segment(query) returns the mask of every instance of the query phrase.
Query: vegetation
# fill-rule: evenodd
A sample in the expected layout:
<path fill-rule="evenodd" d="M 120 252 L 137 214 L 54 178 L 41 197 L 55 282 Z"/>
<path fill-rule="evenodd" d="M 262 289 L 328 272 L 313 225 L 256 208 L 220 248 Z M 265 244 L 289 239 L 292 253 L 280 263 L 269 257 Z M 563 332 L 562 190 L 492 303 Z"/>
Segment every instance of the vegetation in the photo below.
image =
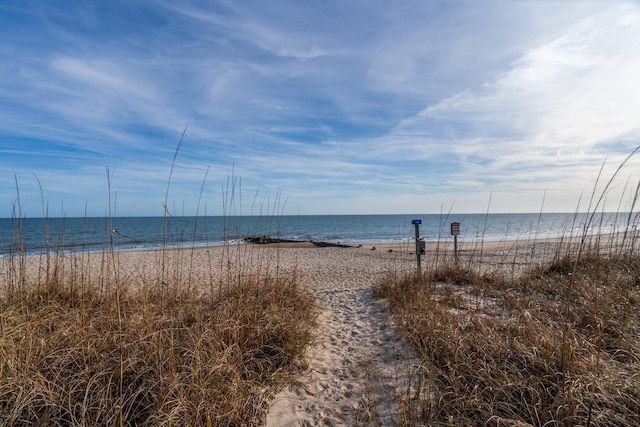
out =
<path fill-rule="evenodd" d="M 602 181 L 602 167 L 591 195 L 581 235 L 520 245 L 483 256 L 483 247 L 473 251 L 462 261 L 448 259 L 450 254 L 435 254 L 433 267 L 427 273 L 390 277 L 374 287 L 374 296 L 384 300 L 419 359 L 419 366 L 410 371 L 407 389 L 401 400 L 399 418 L 404 425 L 587 426 L 640 426 L 640 264 L 637 204 L 640 199 L 640 183 L 632 190 L 630 206 L 627 213 L 624 232 L 602 235 L 595 220 L 597 212 L 604 211 L 606 198 L 620 174 L 640 150 L 638 145 L 620 164 L 608 180 Z"/>
<path fill-rule="evenodd" d="M 262 424 L 270 400 L 304 365 L 304 352 L 312 337 L 316 309 L 310 296 L 302 291 L 294 276 L 270 273 L 269 259 L 261 262 L 258 271 L 246 271 L 242 251 L 224 246 L 219 266 L 209 257 L 207 269 L 219 272 L 205 277 L 193 275 L 195 251 L 169 251 L 167 229 L 169 214 L 167 204 L 171 177 L 182 138 L 174 155 L 165 198 L 164 239 L 161 249 L 148 255 L 155 258 L 146 274 L 137 277 L 121 266 L 119 253 L 114 250 L 111 217 L 110 173 L 107 166 L 107 188 L 109 196 L 108 236 L 102 253 L 65 253 L 64 243 L 49 243 L 46 202 L 42 196 L 44 231 L 40 255 L 27 256 L 24 241 L 24 222 L 17 182 L 17 200 L 14 205 L 9 250 L 0 257 L 0 425 L 119 425 L 142 426 L 173 425 L 246 426 Z M 235 178 L 225 197 L 234 197 Z"/>
<path fill-rule="evenodd" d="M 426 274 L 389 278 L 375 287 L 375 295 L 385 300 L 420 361 L 402 401 L 400 418 L 405 425 L 584 426 L 640 426 L 640 257 L 628 249 L 617 253 L 579 250 L 568 254 L 563 244 L 559 243 L 554 261 L 541 264 L 532 261 L 523 274 L 515 276 L 507 267 L 481 272 L 480 263 L 461 266 L 444 264 Z"/>
<path fill-rule="evenodd" d="M 262 273 L 254 277 L 234 268 L 232 260 L 220 264 L 219 269 L 230 271 L 209 280 L 192 278 L 190 261 L 182 259 L 185 251 L 168 251 L 148 253 L 156 273 L 134 278 L 121 266 L 118 252 L 64 254 L 45 247 L 40 255 L 29 257 L 21 250 L 20 239 L 16 239 L 15 249 L 0 261 L 0 425 L 261 425 L 270 400 L 277 391 L 291 381 L 293 374 L 304 366 L 304 352 L 311 339 L 316 310 L 310 297 L 301 290 L 294 277 Z M 20 235 L 20 221 L 16 219 L 16 235 Z M 224 250 L 225 257 L 233 257 L 232 251 Z"/>

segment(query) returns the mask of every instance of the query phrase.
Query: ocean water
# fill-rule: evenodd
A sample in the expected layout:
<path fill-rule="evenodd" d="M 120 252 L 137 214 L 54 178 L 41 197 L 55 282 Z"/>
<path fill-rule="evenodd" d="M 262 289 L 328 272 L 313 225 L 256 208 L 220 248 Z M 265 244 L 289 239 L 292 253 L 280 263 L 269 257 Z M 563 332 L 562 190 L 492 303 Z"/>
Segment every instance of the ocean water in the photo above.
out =
<path fill-rule="evenodd" d="M 24 250 L 28 254 L 36 254 L 46 250 L 83 251 L 98 251 L 111 248 L 122 250 L 150 250 L 162 247 L 164 241 L 170 247 L 193 247 L 222 245 L 227 243 L 242 244 L 245 237 L 266 235 L 276 238 L 307 241 L 317 241 L 348 244 L 389 243 L 413 242 L 415 228 L 411 220 L 420 219 L 419 234 L 428 242 L 452 240 L 450 229 L 451 222 L 460 222 L 459 240 L 463 242 L 524 240 L 534 238 L 548 238 L 581 234 L 588 223 L 588 234 L 605 233 L 636 229 L 639 219 L 639 213 L 600 213 L 593 215 L 570 213 L 533 213 L 528 214 L 459 214 L 437 215 L 432 214 L 392 215 L 313 215 L 297 216 L 167 217 L 64 218 L 26 218 L 20 219 L 0 218 L 0 258 Z"/>

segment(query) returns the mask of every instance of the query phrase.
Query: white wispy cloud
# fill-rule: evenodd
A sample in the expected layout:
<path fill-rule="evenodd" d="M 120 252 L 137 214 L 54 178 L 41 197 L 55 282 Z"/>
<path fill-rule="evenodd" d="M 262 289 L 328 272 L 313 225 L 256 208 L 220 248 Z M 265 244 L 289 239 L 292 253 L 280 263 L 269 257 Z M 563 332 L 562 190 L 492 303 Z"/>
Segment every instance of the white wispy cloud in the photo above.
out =
<path fill-rule="evenodd" d="M 584 180 L 585 173 L 593 175 L 593 169 L 567 168 L 572 163 L 593 165 L 600 163 L 606 154 L 616 160 L 630 152 L 640 135 L 640 126 L 634 116 L 640 99 L 636 76 L 640 75 L 640 60 L 630 52 L 639 50 L 640 18 L 637 9 L 625 6 L 583 19 L 566 28 L 558 38 L 527 50 L 506 69 L 481 87 L 454 94 L 425 108 L 417 114 L 402 121 L 391 135 L 409 135 L 409 141 L 428 136 L 435 126 L 450 128 L 457 136 L 455 147 L 449 153 L 471 158 L 488 162 L 478 172 L 499 175 L 501 171 L 510 173 L 500 181 L 528 180 L 538 175 Z M 473 164 L 469 164 L 464 170 L 473 172 Z"/>

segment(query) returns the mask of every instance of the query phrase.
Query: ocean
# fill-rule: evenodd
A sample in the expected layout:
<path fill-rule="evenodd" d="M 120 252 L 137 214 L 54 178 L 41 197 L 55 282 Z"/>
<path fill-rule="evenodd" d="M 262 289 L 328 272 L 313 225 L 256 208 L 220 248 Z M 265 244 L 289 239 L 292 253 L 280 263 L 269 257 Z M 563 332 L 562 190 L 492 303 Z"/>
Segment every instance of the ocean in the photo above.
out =
<path fill-rule="evenodd" d="M 28 254 L 36 254 L 46 250 L 60 250 L 72 252 L 97 251 L 113 248 L 119 250 L 152 250 L 162 247 L 164 241 L 167 247 L 197 247 L 244 243 L 244 238 L 252 236 L 268 236 L 281 239 L 349 244 L 392 243 L 410 242 L 415 238 L 413 220 L 420 220 L 419 236 L 428 242 L 451 240 L 451 222 L 460 223 L 459 242 L 510 241 L 580 235 L 588 223 L 588 234 L 616 232 L 637 228 L 639 213 L 598 213 L 593 215 L 572 213 L 489 214 L 341 215 L 332 215 L 204 217 L 118 217 L 110 218 L 26 218 L 20 219 L 0 218 L 0 258 L 23 250 Z"/>

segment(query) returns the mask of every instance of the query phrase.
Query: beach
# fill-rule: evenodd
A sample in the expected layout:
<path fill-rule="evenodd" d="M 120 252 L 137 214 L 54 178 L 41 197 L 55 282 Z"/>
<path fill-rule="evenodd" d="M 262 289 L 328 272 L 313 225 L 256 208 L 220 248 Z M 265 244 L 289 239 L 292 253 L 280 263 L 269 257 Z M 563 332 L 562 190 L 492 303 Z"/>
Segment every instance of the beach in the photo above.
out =
<path fill-rule="evenodd" d="M 374 301 L 370 291 L 372 285 L 389 274 L 409 272 L 415 269 L 415 257 L 408 248 L 395 245 L 383 245 L 355 247 L 317 247 L 308 243 L 283 243 L 266 245 L 244 245 L 159 251 L 84 253 L 58 258 L 56 254 L 50 254 L 48 262 L 62 268 L 62 274 L 74 274 L 81 270 L 89 282 L 106 282 L 112 287 L 118 286 L 134 289 L 188 287 L 195 293 L 214 290 L 238 276 L 295 277 L 301 287 L 311 295 L 320 311 L 312 345 L 307 352 L 308 366 L 295 381 L 295 386 L 283 388 L 276 396 L 264 396 L 271 403 L 265 422 L 267 426 L 352 425 L 366 412 L 367 400 L 376 401 L 381 409 L 383 400 L 393 401 L 392 397 L 400 383 L 397 376 L 405 370 L 404 364 L 410 360 L 410 352 L 405 348 L 386 313 Z M 42 282 L 47 268 L 47 257 L 28 257 L 27 274 L 30 282 Z M 9 263 L 3 263 L 2 279 L 7 278 Z M 392 416 L 394 409 L 388 408 L 387 416 Z"/>
<path fill-rule="evenodd" d="M 316 247 L 307 243 L 284 243 L 268 245 L 245 245 L 160 251 L 123 252 L 78 254 L 60 263 L 69 271 L 81 264 L 88 277 L 112 276 L 107 282 L 133 288 L 189 286 L 195 291 L 221 286 L 237 274 L 248 276 L 295 276 L 300 285 L 315 299 L 319 312 L 313 343 L 307 354 L 308 366 L 295 382 L 295 386 L 283 388 L 276 396 L 268 397 L 271 404 L 265 421 L 267 426 L 352 425 L 366 412 L 367 401 L 376 401 L 378 409 L 384 408 L 383 401 L 394 402 L 393 395 L 401 384 L 398 379 L 410 361 L 410 351 L 406 349 L 388 316 L 373 299 L 370 289 L 372 285 L 389 274 L 409 272 L 415 269 L 415 255 L 405 246 L 380 244 L 346 248 Z M 45 260 L 30 256 L 27 272 L 33 281 L 43 274 Z M 385 416 L 392 417 L 395 409 L 388 407 Z"/>
<path fill-rule="evenodd" d="M 307 242 L 232 246 L 156 251 L 91 253 L 77 254 L 58 264 L 69 270 L 80 271 L 95 279 L 108 276 L 112 286 L 173 288 L 187 286 L 195 292 L 203 292 L 223 286 L 235 277 L 295 277 L 300 286 L 312 296 L 319 311 L 312 344 L 306 352 L 307 365 L 290 385 L 281 387 L 275 395 L 265 396 L 268 406 L 264 422 L 267 427 L 295 426 L 390 425 L 399 425 L 397 405 L 407 386 L 406 378 L 417 362 L 386 310 L 372 295 L 372 286 L 390 275 L 410 274 L 416 270 L 415 246 L 411 244 L 373 244 L 350 247 L 317 247 Z M 509 269 L 516 275 L 522 266 L 530 266 L 533 258 L 542 259 L 551 255 L 551 250 L 558 247 L 558 241 L 492 242 L 480 245 L 459 245 L 460 263 L 479 261 L 488 268 Z M 438 263 L 451 262 L 453 258 L 452 243 L 428 244 L 420 266 L 426 270 Z M 32 281 L 42 277 L 45 261 L 41 257 L 29 257 L 28 274 Z"/>

